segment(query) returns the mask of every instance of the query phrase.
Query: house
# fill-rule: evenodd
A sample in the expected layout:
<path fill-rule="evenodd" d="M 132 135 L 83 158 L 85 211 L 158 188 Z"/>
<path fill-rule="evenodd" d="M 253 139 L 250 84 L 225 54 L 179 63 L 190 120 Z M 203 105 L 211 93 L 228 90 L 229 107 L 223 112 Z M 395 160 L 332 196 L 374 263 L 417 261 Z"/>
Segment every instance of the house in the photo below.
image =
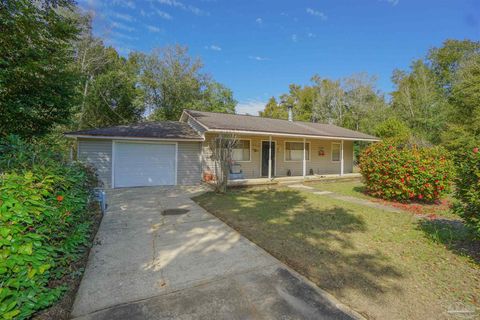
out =
<path fill-rule="evenodd" d="M 353 172 L 353 141 L 379 141 L 377 137 L 329 124 L 325 124 L 293 121 L 290 111 L 288 120 L 264 118 L 256 116 L 184 110 L 179 121 L 147 122 L 129 125 L 70 132 L 64 135 L 76 139 L 78 159 L 89 163 L 96 167 L 99 177 L 107 188 L 139 186 L 174 185 L 193 185 L 201 182 L 207 172 L 215 174 L 215 166 L 211 156 L 211 144 L 219 135 L 234 134 L 236 141 L 232 154 L 232 178 L 254 179 L 263 177 L 268 178 L 291 176 L 305 177 L 309 175 L 337 174 L 341 175 Z"/>

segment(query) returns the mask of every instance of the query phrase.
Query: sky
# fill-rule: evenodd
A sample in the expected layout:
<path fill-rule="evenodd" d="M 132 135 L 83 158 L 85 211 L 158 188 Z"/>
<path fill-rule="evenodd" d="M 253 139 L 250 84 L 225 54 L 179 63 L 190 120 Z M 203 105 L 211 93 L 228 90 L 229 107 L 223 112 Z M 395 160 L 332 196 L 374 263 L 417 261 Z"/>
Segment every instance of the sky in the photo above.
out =
<path fill-rule="evenodd" d="M 360 73 L 366 73 L 377 78 L 377 88 L 388 97 L 393 88 L 391 77 L 393 69 L 407 70 L 413 60 L 424 57 L 430 48 L 439 46 L 448 38 L 480 40 L 480 0 L 308 0 L 260 0 L 256 1 L 238 0 L 79 0 L 79 6 L 94 13 L 94 33 L 125 56 L 132 51 L 150 52 L 153 48 L 176 44 L 187 46 L 191 56 L 200 58 L 204 64 L 204 70 L 216 80 L 230 88 L 238 102 L 237 113 L 255 114 L 262 109 L 269 98 L 288 92 L 288 86 L 292 83 L 303 85 L 309 84 L 312 76 L 316 74 L 323 78 L 338 79 Z"/>

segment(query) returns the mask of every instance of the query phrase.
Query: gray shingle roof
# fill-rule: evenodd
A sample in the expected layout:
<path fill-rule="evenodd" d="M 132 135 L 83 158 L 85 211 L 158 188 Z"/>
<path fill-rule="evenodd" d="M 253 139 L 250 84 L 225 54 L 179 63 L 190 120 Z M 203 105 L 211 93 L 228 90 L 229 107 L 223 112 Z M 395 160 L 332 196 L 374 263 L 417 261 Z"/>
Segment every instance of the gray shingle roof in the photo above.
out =
<path fill-rule="evenodd" d="M 174 121 L 163 121 L 159 122 L 144 122 L 128 125 L 124 125 L 112 127 L 84 130 L 64 133 L 67 135 L 74 136 L 82 135 L 91 136 L 123 137 L 147 138 L 170 139 L 174 139 L 203 140 L 203 138 L 193 129 L 186 123 Z"/>
<path fill-rule="evenodd" d="M 275 119 L 246 115 L 241 115 L 222 113 L 207 112 L 191 110 L 185 110 L 185 112 L 209 129 L 220 130 L 250 131 L 262 133 L 294 134 L 301 135 L 325 137 L 334 137 L 363 140 L 380 140 L 377 137 L 356 131 L 329 124 L 325 124 L 306 122 Z"/>

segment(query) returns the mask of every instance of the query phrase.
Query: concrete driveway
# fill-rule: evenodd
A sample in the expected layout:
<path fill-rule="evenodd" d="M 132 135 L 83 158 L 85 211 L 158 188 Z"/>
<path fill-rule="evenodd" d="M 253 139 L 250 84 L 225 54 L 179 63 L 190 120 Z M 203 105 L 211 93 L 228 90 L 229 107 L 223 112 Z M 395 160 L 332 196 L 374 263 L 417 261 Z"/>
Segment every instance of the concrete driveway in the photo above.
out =
<path fill-rule="evenodd" d="M 197 205 L 189 198 L 203 190 L 199 187 L 183 188 L 133 188 L 112 190 L 109 194 L 109 208 L 102 222 L 89 258 L 87 267 L 74 303 L 72 317 L 79 319 L 282 319 L 356 319 L 360 317 L 337 302 L 330 296 L 319 289 Z M 182 209 L 182 212 L 163 214 L 164 209 Z"/>

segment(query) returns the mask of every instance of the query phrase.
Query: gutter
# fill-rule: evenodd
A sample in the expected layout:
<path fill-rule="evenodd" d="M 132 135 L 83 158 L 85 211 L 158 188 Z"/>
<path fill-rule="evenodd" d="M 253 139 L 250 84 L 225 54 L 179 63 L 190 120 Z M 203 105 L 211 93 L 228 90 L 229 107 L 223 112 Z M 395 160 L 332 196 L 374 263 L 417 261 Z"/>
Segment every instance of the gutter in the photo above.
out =
<path fill-rule="evenodd" d="M 175 141 L 196 142 L 201 142 L 205 140 L 204 138 L 191 139 L 187 138 L 162 138 L 140 137 L 136 137 L 114 136 L 84 135 L 70 134 L 64 134 L 67 138 L 71 138 L 76 139 L 80 138 L 89 139 L 96 139 L 119 140 L 132 140 L 139 141 L 137 140 L 150 141 Z"/>
<path fill-rule="evenodd" d="M 364 141 L 375 142 L 381 141 L 381 139 L 365 138 L 340 137 L 338 136 L 324 136 L 308 135 L 292 134 L 286 133 L 264 132 L 254 131 L 236 130 L 214 129 L 209 129 L 208 132 L 219 133 L 242 134 L 256 135 L 275 136 L 281 137 L 282 136 L 305 138 L 317 139 L 334 140 L 360 141 Z"/>

